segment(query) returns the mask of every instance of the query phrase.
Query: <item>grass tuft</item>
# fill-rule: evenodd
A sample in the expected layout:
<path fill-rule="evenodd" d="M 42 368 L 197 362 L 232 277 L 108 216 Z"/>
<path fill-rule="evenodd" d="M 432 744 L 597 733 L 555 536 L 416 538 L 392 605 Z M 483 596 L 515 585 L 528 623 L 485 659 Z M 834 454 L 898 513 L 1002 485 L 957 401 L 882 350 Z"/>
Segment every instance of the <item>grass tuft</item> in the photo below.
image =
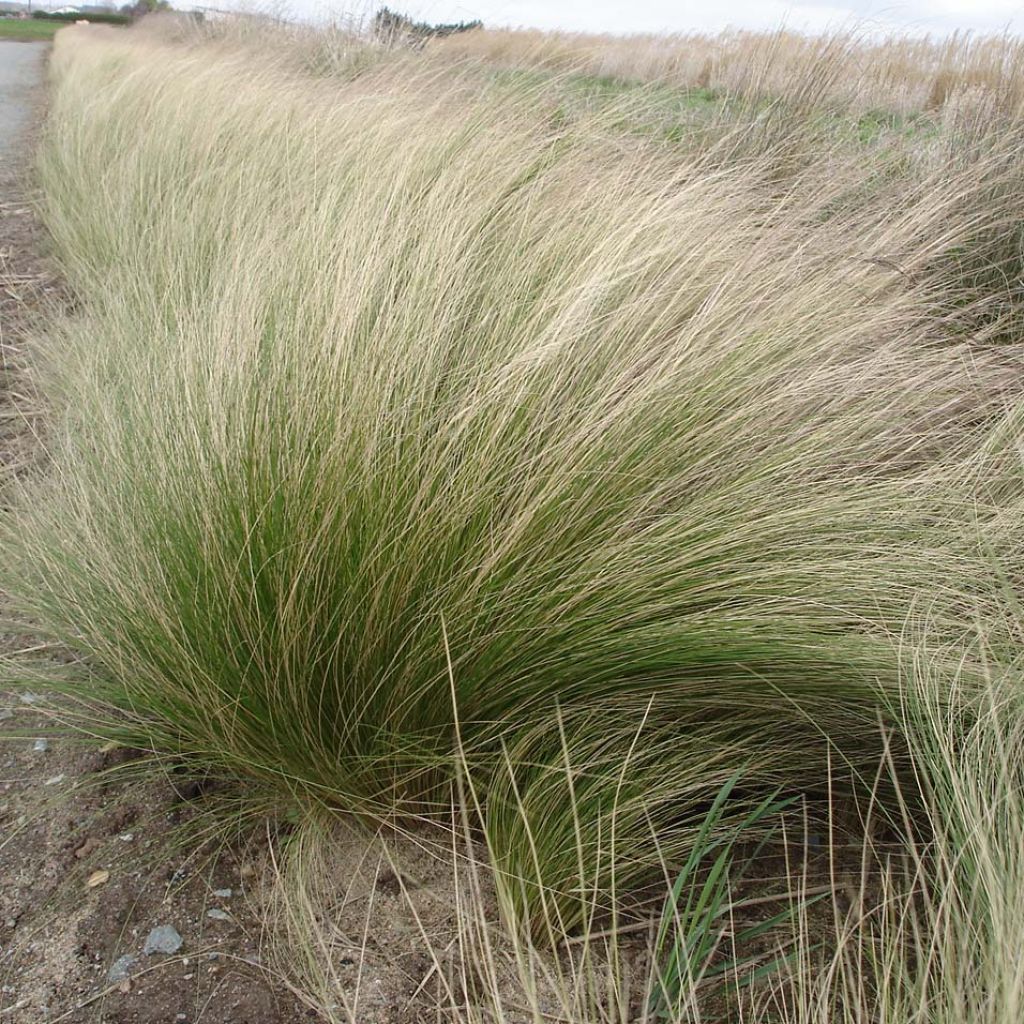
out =
<path fill-rule="evenodd" d="M 951 681 L 943 709 L 984 688 L 992 668 L 971 627 L 983 621 L 1006 669 L 1014 629 L 997 619 L 1017 581 L 1019 352 L 1023 134 L 999 74 L 984 103 L 945 97 L 918 132 L 905 96 L 865 107 L 850 77 L 851 39 L 806 44 L 799 87 L 774 93 L 775 41 L 742 41 L 765 62 L 757 81 L 730 85 L 702 60 L 697 80 L 635 88 L 614 68 L 540 61 L 542 73 L 504 74 L 474 53 L 383 51 L 342 32 L 320 38 L 244 24 L 236 35 L 168 22 L 126 32 L 71 28 L 54 43 L 52 109 L 38 163 L 44 213 L 56 256 L 83 305 L 40 344 L 34 365 L 48 407 L 48 469 L 14 481 L 2 521 L 2 583 L 27 624 L 81 654 L 80 694 L 112 715 L 124 740 L 238 780 L 313 837 L 322 817 L 350 813 L 378 828 L 465 814 L 466 841 L 487 846 L 499 914 L 517 949 L 558 948 L 607 926 L 726 841 L 758 840 L 777 799 L 828 797 L 836 765 L 854 795 L 871 794 L 880 759 L 891 755 L 896 777 L 882 795 L 889 818 L 921 805 L 937 820 L 959 792 L 941 787 L 940 755 L 920 738 L 928 704 L 906 716 L 906 621 L 927 604 L 931 673 Z M 950 44 L 965 68 L 1004 50 Z M 690 1014 L 691 978 L 669 997 L 675 1019 Z M 942 868 L 956 898 L 967 900 L 961 862 Z M 970 806 L 953 841 L 966 842 L 982 808 Z M 941 901 L 924 920 L 931 936 L 952 910 Z M 695 119 L 679 132 L 665 129 L 664 112 Z M 903 782 L 908 766 L 929 774 L 917 791 Z M 306 896 L 284 916 L 309 920 Z"/>

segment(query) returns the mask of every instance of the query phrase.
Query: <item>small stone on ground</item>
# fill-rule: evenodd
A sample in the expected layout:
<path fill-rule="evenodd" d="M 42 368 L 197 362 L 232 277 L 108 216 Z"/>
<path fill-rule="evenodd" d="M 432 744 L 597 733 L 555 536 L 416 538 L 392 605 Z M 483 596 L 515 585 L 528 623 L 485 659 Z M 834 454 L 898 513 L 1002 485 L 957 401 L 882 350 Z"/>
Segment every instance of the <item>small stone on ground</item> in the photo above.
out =
<path fill-rule="evenodd" d="M 146 939 L 143 952 L 147 955 L 151 955 L 155 953 L 172 954 L 178 951 L 183 943 L 182 937 L 174 927 L 169 925 L 163 925 L 153 928 Z"/>
<path fill-rule="evenodd" d="M 132 954 L 126 954 L 115 960 L 108 971 L 107 978 L 111 983 L 118 983 L 129 979 L 132 968 L 138 959 Z"/>

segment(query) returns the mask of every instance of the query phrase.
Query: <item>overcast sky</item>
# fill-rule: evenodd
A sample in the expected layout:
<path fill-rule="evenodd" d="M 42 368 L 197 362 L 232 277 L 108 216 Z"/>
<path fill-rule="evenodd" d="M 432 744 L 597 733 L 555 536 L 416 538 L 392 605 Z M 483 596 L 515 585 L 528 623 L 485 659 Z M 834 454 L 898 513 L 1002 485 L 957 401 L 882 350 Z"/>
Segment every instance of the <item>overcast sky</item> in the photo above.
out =
<path fill-rule="evenodd" d="M 508 26 L 600 32 L 718 31 L 727 27 L 774 29 L 784 25 L 795 30 L 816 31 L 849 25 L 876 32 L 896 28 L 920 33 L 929 32 L 943 34 L 960 29 L 988 32 L 1011 31 L 1024 34 L 1024 0 L 910 0 L 887 4 L 874 0 L 710 0 L 380 0 L 392 8 L 434 22 L 482 19 L 487 27 Z M 288 8 L 308 16 L 340 9 L 322 0 L 286 0 Z"/>

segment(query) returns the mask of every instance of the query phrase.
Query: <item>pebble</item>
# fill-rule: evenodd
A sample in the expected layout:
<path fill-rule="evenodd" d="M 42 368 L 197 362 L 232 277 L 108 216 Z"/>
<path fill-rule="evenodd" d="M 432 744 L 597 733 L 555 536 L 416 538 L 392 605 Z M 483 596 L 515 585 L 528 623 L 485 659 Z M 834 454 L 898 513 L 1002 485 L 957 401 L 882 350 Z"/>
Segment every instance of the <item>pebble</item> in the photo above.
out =
<path fill-rule="evenodd" d="M 66 775 L 62 773 L 55 776 L 51 777 L 45 781 L 44 785 L 49 786 L 56 785 L 64 781 Z"/>
<path fill-rule="evenodd" d="M 114 961 L 107 974 L 108 981 L 112 983 L 118 983 L 127 980 L 130 976 L 131 970 L 137 960 L 136 956 L 128 954 L 120 957 Z"/>
<path fill-rule="evenodd" d="M 223 899 L 228 899 L 232 897 L 234 891 L 230 888 L 225 888 L 221 889 L 216 889 L 212 891 L 212 895 L 216 898 Z"/>
<path fill-rule="evenodd" d="M 224 921 L 231 921 L 232 919 L 230 914 L 220 909 L 213 908 L 206 911 L 206 917 L 213 920 Z"/>
<path fill-rule="evenodd" d="M 88 837 L 81 846 L 74 851 L 74 856 L 78 859 L 83 859 L 89 856 L 93 851 L 97 849 L 102 845 L 99 840 L 94 837 Z"/>
<path fill-rule="evenodd" d="M 43 753 L 47 751 L 49 747 L 48 741 L 44 738 L 35 739 L 33 746 L 33 751 L 36 752 Z"/>
<path fill-rule="evenodd" d="M 41 696 L 31 692 L 27 692 L 19 695 L 19 699 L 22 703 L 31 705 L 37 703 L 43 699 Z"/>
<path fill-rule="evenodd" d="M 11 709 L 5 708 L 0 709 L 0 720 L 7 720 L 12 718 L 14 713 Z"/>
<path fill-rule="evenodd" d="M 145 942 L 143 950 L 145 955 L 151 955 L 155 953 L 173 954 L 182 946 L 183 940 L 180 934 L 172 925 L 160 925 L 151 930 Z"/>

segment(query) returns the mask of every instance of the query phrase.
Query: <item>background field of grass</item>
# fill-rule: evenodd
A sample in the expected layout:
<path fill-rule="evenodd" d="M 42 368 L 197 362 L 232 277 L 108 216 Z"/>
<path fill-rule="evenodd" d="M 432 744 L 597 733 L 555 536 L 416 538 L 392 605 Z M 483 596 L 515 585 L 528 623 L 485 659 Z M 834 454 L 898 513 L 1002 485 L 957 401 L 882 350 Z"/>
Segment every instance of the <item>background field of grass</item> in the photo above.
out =
<path fill-rule="evenodd" d="M 1014 802 L 1019 658 L 1021 307 L 1024 138 L 1012 41 L 856 48 L 855 41 L 749 37 L 678 41 L 653 60 L 651 45 L 473 32 L 414 51 L 344 34 L 242 26 L 204 30 L 172 19 L 131 30 L 70 29 L 55 41 L 52 109 L 38 163 L 47 228 L 82 310 L 55 324 L 36 354 L 38 387 L 48 402 L 48 469 L 13 486 L 3 521 L 3 582 L 30 628 L 81 653 L 81 673 L 67 688 L 88 706 L 89 727 L 232 781 L 242 796 L 319 836 L 341 815 L 375 826 L 448 825 L 488 858 L 488 877 L 521 980 L 540 970 L 564 999 L 562 1020 L 617 1019 L 616 1002 L 584 981 L 619 955 L 587 946 L 558 985 L 548 955 L 659 899 L 694 853 L 765 838 L 762 807 L 799 806 L 823 829 L 835 798 L 873 807 L 900 840 L 909 876 L 889 866 L 884 912 L 836 922 L 826 970 L 812 942 L 797 933 L 771 998 L 786 999 L 788 1020 L 970 1020 L 968 1006 L 995 1022 L 1016 998 L 1017 975 L 979 961 L 933 972 L 984 912 L 983 951 L 1017 934 L 998 904 L 1021 870 L 1005 840 L 1021 817 Z M 1008 823 L 966 863 L 950 852 L 989 812 L 990 781 Z M 671 1020 L 700 1019 L 700 976 L 682 977 Z M 990 780 L 969 752 L 980 736 L 992 745 Z M 315 899 L 301 918 L 317 962 Z"/>

